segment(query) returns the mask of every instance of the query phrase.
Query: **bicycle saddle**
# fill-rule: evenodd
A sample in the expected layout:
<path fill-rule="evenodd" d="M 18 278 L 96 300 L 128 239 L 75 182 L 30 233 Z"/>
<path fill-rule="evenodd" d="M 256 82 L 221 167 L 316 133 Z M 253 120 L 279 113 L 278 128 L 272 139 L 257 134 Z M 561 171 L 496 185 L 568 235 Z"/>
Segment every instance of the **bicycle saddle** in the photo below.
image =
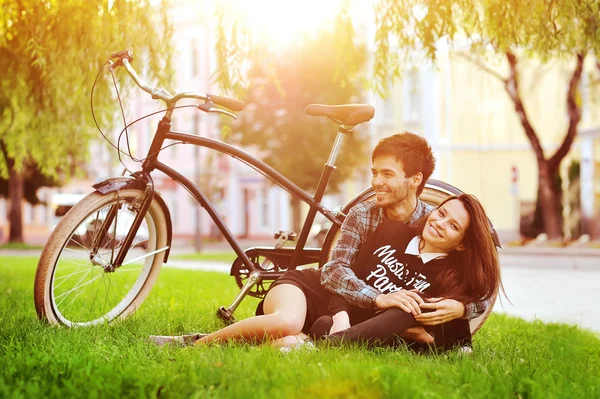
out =
<path fill-rule="evenodd" d="M 306 107 L 305 112 L 306 114 L 314 116 L 327 116 L 335 121 L 345 125 L 351 125 L 353 126 L 368 121 L 373 118 L 375 111 L 373 106 L 365 104 L 330 105 L 312 104 Z"/>

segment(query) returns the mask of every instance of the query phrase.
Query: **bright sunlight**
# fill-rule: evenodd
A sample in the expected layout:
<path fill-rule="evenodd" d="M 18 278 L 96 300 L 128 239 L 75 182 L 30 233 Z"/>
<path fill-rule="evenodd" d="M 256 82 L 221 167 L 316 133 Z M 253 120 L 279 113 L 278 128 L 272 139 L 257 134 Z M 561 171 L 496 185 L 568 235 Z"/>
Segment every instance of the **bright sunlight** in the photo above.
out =
<path fill-rule="evenodd" d="M 305 0 L 301 1 L 293 0 L 230 0 L 226 3 L 227 11 L 237 14 L 238 20 L 246 26 L 253 39 L 272 48 L 282 48 L 300 41 L 312 32 L 324 29 L 335 20 L 344 4 L 344 0 Z"/>

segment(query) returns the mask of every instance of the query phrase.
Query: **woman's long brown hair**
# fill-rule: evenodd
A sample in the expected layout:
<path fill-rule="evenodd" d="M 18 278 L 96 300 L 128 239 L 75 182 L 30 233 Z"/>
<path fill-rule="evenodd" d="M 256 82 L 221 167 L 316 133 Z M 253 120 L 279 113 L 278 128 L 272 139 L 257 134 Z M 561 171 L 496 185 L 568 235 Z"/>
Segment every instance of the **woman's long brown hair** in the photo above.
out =
<path fill-rule="evenodd" d="M 471 303 L 492 298 L 497 294 L 501 286 L 500 269 L 497 251 L 493 240 L 490 223 L 481 204 L 473 195 L 463 194 L 446 199 L 438 208 L 442 206 L 447 202 L 453 200 L 461 201 L 470 216 L 470 222 L 462 242 L 464 250 L 460 251 L 454 250 L 450 252 L 447 259 L 450 266 L 438 275 L 436 283 L 440 290 L 440 296 L 457 300 L 464 303 Z M 419 223 L 417 228 L 421 237 L 428 217 L 427 215 Z"/>

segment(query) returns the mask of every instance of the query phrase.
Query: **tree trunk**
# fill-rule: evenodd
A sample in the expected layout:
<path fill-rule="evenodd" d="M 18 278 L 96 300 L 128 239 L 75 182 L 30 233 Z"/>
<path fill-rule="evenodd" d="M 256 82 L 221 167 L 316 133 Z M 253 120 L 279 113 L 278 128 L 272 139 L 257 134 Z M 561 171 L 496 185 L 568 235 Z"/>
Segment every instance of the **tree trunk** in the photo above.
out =
<path fill-rule="evenodd" d="M 301 202 L 298 198 L 292 196 L 290 201 L 292 210 L 292 231 L 300 235 L 302 225 Z"/>
<path fill-rule="evenodd" d="M 550 239 L 560 239 L 563 235 L 562 231 L 561 196 L 561 188 L 556 186 L 554 178 L 556 172 L 549 169 L 548 161 L 544 161 L 544 164 L 538 166 L 539 171 L 538 178 L 538 190 L 539 202 L 541 206 L 541 212 L 543 227 L 545 232 Z"/>
<path fill-rule="evenodd" d="M 581 117 L 580 107 L 576 99 L 585 56 L 581 54 L 576 55 L 577 62 L 569 83 L 567 94 L 567 109 L 569 120 L 569 124 L 565 138 L 553 156 L 546 160 L 538 135 L 530 122 L 519 93 L 519 75 L 517 69 L 518 58 L 512 53 L 507 51 L 506 55 L 510 70 L 510 76 L 504 81 L 506 90 L 512 100 L 525 132 L 535 154 L 538 166 L 538 194 L 544 230 L 550 239 L 558 239 L 562 237 L 562 219 L 560 201 L 562 189 L 554 184 L 554 175 L 558 172 L 560 164 L 569 151 L 577 132 L 577 126 Z"/>
<path fill-rule="evenodd" d="M 14 169 L 14 160 L 10 159 L 7 161 L 9 168 L 9 193 L 11 205 L 9 219 L 10 226 L 9 235 L 9 243 L 23 243 L 23 223 L 22 210 L 23 188 L 23 178 L 22 174 Z"/>

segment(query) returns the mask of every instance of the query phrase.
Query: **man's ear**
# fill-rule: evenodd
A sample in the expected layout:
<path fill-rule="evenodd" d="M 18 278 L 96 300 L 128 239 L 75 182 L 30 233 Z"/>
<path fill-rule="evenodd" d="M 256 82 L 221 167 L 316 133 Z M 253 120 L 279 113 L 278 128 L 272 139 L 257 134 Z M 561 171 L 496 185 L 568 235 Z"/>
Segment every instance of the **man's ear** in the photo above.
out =
<path fill-rule="evenodd" d="M 422 182 L 423 180 L 423 174 L 420 172 L 418 172 L 412 176 L 411 177 L 411 184 L 414 189 L 417 189 Z"/>

